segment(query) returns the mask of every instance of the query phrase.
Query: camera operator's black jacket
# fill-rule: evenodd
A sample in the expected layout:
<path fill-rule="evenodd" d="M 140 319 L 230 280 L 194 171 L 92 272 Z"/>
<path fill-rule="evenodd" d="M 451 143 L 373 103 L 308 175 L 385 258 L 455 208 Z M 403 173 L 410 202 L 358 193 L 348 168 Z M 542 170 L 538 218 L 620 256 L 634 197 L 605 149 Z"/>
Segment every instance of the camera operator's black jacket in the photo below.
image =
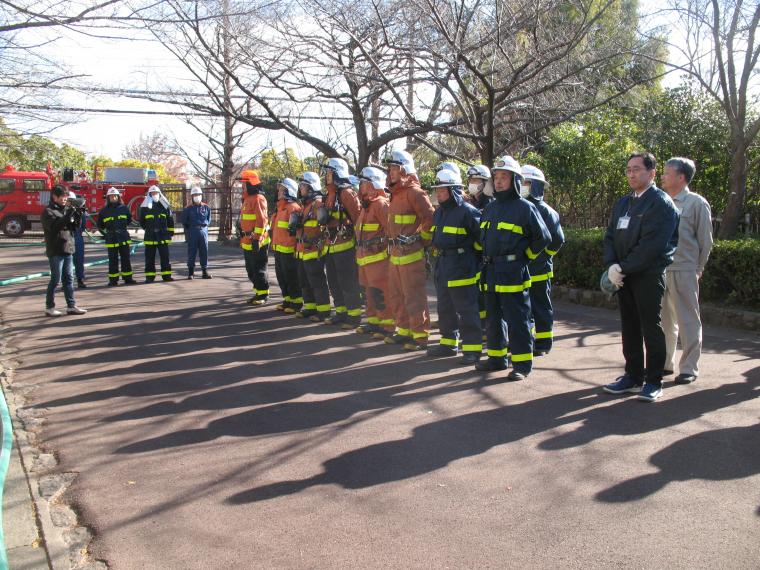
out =
<path fill-rule="evenodd" d="M 44 232 L 44 236 L 46 247 L 46 255 L 49 257 L 57 256 L 72 255 L 75 250 L 75 246 L 73 233 L 75 229 L 81 222 L 81 214 L 71 207 L 59 205 L 51 200 L 41 216 L 41 220 Z"/>

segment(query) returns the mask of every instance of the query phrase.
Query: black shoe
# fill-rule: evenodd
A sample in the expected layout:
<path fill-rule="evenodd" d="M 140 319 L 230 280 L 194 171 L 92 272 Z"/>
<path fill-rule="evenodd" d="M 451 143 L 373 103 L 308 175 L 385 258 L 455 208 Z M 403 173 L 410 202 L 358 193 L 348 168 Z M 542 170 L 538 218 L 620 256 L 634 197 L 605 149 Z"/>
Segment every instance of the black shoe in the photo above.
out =
<path fill-rule="evenodd" d="M 212 275 L 205 270 L 203 270 L 202 273 L 202 279 L 212 279 L 213 277 Z"/>
<path fill-rule="evenodd" d="M 697 379 L 697 376 L 690 374 L 679 374 L 674 380 L 674 384 L 684 385 L 689 384 L 693 382 Z"/>
<path fill-rule="evenodd" d="M 549 351 L 541 350 L 534 350 L 533 352 L 533 356 L 536 357 L 547 355 Z"/>
<path fill-rule="evenodd" d="M 188 280 L 192 280 L 194 279 L 194 275 L 192 274 L 188 274 L 187 278 Z"/>
<path fill-rule="evenodd" d="M 510 381 L 521 381 L 526 379 L 528 375 L 528 373 L 522 373 L 517 371 L 513 369 L 510 372 L 507 376 L 507 380 Z"/>
<path fill-rule="evenodd" d="M 478 363 L 480 360 L 480 354 L 472 352 L 468 352 L 463 355 L 459 362 L 464 365 L 472 365 Z"/>
<path fill-rule="evenodd" d="M 665 369 L 662 374 L 664 376 L 669 376 L 674 374 L 674 372 L 673 370 L 669 370 Z"/>
<path fill-rule="evenodd" d="M 85 280 L 79 279 L 77 281 L 77 288 L 82 289 L 88 288 L 87 287 L 87 286 L 84 281 Z"/>
<path fill-rule="evenodd" d="M 457 355 L 457 351 L 455 348 L 443 345 L 438 344 L 427 349 L 427 356 L 432 357 L 451 357 Z"/>
<path fill-rule="evenodd" d="M 155 281 L 155 277 L 146 277 L 145 282 L 146 283 L 153 283 Z"/>
<path fill-rule="evenodd" d="M 490 357 L 484 361 L 480 361 L 475 365 L 475 369 L 479 371 L 495 371 L 506 370 L 507 364 L 503 360 Z"/>
<path fill-rule="evenodd" d="M 138 283 L 134 280 L 135 279 L 130 278 L 126 279 L 125 279 L 124 283 L 127 285 L 134 285 Z"/>
<path fill-rule="evenodd" d="M 118 286 L 118 281 L 109 281 L 107 286 L 109 287 L 113 287 Z"/>
<path fill-rule="evenodd" d="M 163 275 L 162 280 L 166 282 L 171 282 L 176 280 L 171 276 L 164 276 Z"/>

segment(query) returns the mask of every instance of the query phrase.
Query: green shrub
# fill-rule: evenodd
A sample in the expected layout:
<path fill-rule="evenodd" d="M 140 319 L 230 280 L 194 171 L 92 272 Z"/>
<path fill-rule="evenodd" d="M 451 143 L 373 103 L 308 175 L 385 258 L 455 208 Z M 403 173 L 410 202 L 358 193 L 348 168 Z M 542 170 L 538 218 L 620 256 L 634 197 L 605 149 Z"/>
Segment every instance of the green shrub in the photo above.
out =
<path fill-rule="evenodd" d="M 713 247 L 710 259 L 700 282 L 700 300 L 719 304 L 736 305 L 752 308 L 760 308 L 760 239 L 749 238 L 738 240 L 724 240 L 716 241 Z M 555 258 L 554 277 L 553 282 L 558 285 L 588 289 L 598 289 L 600 275 L 604 269 L 602 258 L 604 229 L 598 228 L 590 230 L 565 230 L 566 243 Z"/>
<path fill-rule="evenodd" d="M 726 304 L 733 304 L 756 308 L 760 308 L 760 239 L 749 238 L 737 240 L 721 240 L 715 242 L 705 272 L 700 281 L 700 294 L 702 300 Z"/>
<path fill-rule="evenodd" d="M 604 229 L 596 228 L 588 230 L 565 230 L 566 241 L 562 248 L 555 258 L 553 283 L 560 285 L 588 289 L 598 289 L 599 279 L 604 267 L 602 256 L 602 244 Z"/>

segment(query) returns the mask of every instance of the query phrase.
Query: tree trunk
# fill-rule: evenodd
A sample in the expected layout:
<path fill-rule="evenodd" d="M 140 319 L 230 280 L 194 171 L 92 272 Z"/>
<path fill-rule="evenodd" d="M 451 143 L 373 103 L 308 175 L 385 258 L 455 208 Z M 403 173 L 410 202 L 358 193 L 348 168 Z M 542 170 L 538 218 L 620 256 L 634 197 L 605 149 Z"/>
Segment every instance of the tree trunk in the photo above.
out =
<path fill-rule="evenodd" d="M 218 241 L 227 241 L 232 233 L 232 191 L 234 172 L 234 162 L 233 158 L 235 149 L 234 140 L 234 122 L 232 118 L 233 105 L 231 100 L 232 80 L 229 74 L 224 74 L 223 82 L 224 128 L 224 134 L 221 179 L 221 192 L 220 219 Z M 231 60 L 229 50 L 229 31 L 228 2 L 224 0 L 223 5 L 224 15 L 222 28 L 222 56 L 226 66 L 229 70 Z"/>
<path fill-rule="evenodd" d="M 747 161 L 746 144 L 741 135 L 736 135 L 731 147 L 732 158 L 730 167 L 729 194 L 726 207 L 723 213 L 717 237 L 721 239 L 728 239 L 736 236 L 744 205 L 746 193 L 747 173 Z"/>

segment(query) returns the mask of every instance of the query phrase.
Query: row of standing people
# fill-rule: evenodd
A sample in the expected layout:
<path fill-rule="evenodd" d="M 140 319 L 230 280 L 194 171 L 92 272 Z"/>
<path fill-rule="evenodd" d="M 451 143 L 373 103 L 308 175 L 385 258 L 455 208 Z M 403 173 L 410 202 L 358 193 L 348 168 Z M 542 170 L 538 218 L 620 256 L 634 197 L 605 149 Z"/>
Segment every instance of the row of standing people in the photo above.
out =
<path fill-rule="evenodd" d="M 168 248 L 174 234 L 174 216 L 169 202 L 158 186 L 151 186 L 138 210 L 138 221 L 144 232 L 144 276 L 146 284 L 154 282 L 159 275 L 163 281 L 174 281 Z M 97 225 L 104 238 L 108 254 L 108 286 L 117 286 L 121 278 L 127 285 L 136 284 L 131 261 L 131 248 L 132 242 L 129 230 L 132 218 L 129 208 L 125 205 L 118 189 L 111 187 L 106 194 L 107 204 L 98 212 Z M 208 280 L 212 277 L 208 270 L 208 228 L 211 210 L 202 200 L 201 188 L 193 187 L 190 193 L 192 203 L 182 210 L 181 219 L 188 247 L 188 279 L 194 279 L 195 261 L 199 258 L 203 278 Z M 159 258 L 159 269 L 155 268 L 157 254 Z"/>
<path fill-rule="evenodd" d="M 306 171 L 297 183 L 287 178 L 278 183 L 277 210 L 269 220 L 260 179 L 254 169 L 242 172 L 244 188 L 241 216 L 242 244 L 247 272 L 255 291 L 248 303 L 262 306 L 268 299 L 267 259 L 270 248 L 274 251 L 276 276 L 284 298 L 278 309 L 298 317 L 351 329 L 410 351 L 425 350 L 433 357 L 456 356 L 461 350 L 463 364 L 474 364 L 480 370 L 506 370 L 511 359 L 510 380 L 521 380 L 530 373 L 533 357 L 551 350 L 553 319 L 551 300 L 552 258 L 565 241 L 557 213 L 543 202 L 544 176 L 538 168 L 524 167 L 509 155 L 497 160 L 492 172 L 482 164 L 470 168 L 467 194 L 456 165 L 442 164 L 434 186 L 439 205 L 436 209 L 420 185 L 411 154 L 395 150 L 386 162 L 387 172 L 375 167 L 364 168 L 357 179 L 351 176 L 345 161 L 333 157 L 324 166 L 325 194 L 318 174 Z M 428 346 L 430 323 L 426 287 L 429 254 L 433 261 L 440 333 L 439 345 Z M 484 329 L 487 358 L 482 362 Z"/>

